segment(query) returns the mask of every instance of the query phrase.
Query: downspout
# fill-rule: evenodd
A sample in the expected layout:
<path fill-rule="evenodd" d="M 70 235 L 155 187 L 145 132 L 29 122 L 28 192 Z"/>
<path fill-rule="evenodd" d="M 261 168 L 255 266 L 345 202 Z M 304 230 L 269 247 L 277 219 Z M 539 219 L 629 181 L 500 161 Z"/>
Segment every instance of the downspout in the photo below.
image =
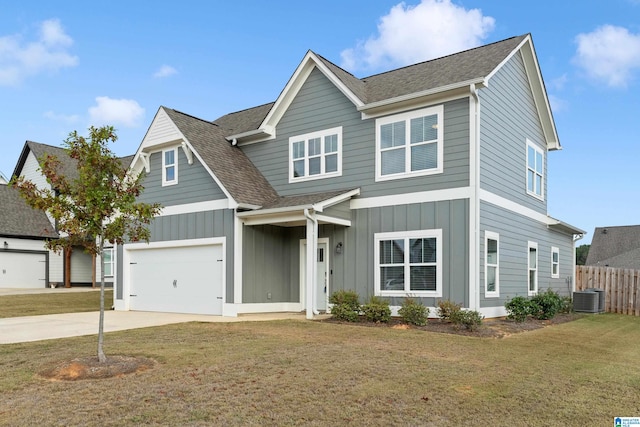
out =
<path fill-rule="evenodd" d="M 479 198 L 480 182 L 480 101 L 478 91 L 475 84 L 470 84 L 470 90 L 474 103 L 472 123 L 473 129 L 471 136 L 470 182 L 471 186 L 470 213 L 471 218 L 470 223 L 470 243 L 469 302 L 470 310 L 478 310 L 480 306 L 480 261 L 479 257 L 480 239 L 480 202 Z"/>
<path fill-rule="evenodd" d="M 306 268 L 307 274 L 307 278 L 311 277 L 311 286 L 309 286 L 309 280 L 305 281 L 307 296 L 306 294 L 307 306 L 307 318 L 310 319 L 314 318 L 310 314 L 318 315 L 319 313 L 315 308 L 315 303 L 316 273 L 315 268 L 308 268 L 315 266 L 315 256 L 313 256 L 316 252 L 317 240 L 316 231 L 318 227 L 317 219 L 311 214 L 309 209 L 305 208 L 303 211 L 305 217 L 313 224 L 312 227 L 311 235 L 309 235 L 309 227 L 307 227 L 307 257 L 306 255 L 307 264 Z"/>

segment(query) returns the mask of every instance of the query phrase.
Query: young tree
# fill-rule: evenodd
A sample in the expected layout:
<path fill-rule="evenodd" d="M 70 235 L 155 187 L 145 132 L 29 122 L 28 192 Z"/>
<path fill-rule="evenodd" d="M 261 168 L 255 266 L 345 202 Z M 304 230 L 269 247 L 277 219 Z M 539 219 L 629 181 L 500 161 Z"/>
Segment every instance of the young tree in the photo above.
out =
<path fill-rule="evenodd" d="M 40 159 L 40 169 L 53 190 L 37 188 L 34 183 L 21 177 L 13 178 L 12 183 L 31 207 L 46 211 L 56 222 L 61 239 L 47 241 L 46 246 L 50 249 L 58 252 L 66 247 L 81 246 L 90 254 L 100 255 L 101 264 L 100 311 L 98 337 L 98 360 L 103 363 L 106 359 L 103 349 L 104 311 L 104 261 L 102 256 L 105 242 L 122 244 L 126 239 L 130 241 L 149 240 L 150 234 L 147 226 L 155 215 L 159 213 L 160 205 L 141 203 L 136 200 L 143 190 L 140 177 L 130 176 L 117 157 L 108 149 L 108 144 L 116 141 L 117 137 L 113 127 L 107 126 L 98 128 L 91 126 L 88 139 L 73 131 L 64 142 L 64 146 L 70 157 L 77 162 L 78 177 L 71 179 L 60 172 L 60 162 L 55 156 L 47 155 Z"/>

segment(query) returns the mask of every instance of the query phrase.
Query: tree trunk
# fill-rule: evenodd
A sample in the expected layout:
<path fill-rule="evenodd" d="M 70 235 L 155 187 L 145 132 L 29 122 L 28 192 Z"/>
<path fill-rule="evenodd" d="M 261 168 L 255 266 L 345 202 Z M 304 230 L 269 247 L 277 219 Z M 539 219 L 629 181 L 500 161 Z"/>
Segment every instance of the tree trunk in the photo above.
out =
<path fill-rule="evenodd" d="M 104 303 L 105 287 L 104 264 L 104 256 L 103 258 L 104 242 L 101 236 L 99 239 L 99 252 L 100 256 L 101 276 L 100 299 L 100 315 L 99 320 L 98 343 L 98 359 L 100 363 L 105 363 L 107 360 L 103 350 L 104 332 Z"/>
<path fill-rule="evenodd" d="M 65 288 L 70 288 L 71 286 L 71 255 L 73 250 L 72 248 L 68 248 L 64 250 L 64 254 L 65 284 Z"/>

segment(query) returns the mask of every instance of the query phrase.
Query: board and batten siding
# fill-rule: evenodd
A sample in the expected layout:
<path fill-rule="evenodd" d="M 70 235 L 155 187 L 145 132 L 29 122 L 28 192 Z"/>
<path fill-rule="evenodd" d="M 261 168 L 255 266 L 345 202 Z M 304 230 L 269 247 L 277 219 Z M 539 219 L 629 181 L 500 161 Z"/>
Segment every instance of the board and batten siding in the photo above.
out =
<path fill-rule="evenodd" d="M 469 185 L 469 99 L 465 98 L 444 103 L 444 172 L 440 174 L 379 182 L 375 182 L 375 119 L 363 120 L 356 107 L 316 68 L 307 79 L 278 124 L 275 139 L 242 146 L 243 150 L 276 190 L 282 196 L 356 188 L 361 188 L 361 197 L 371 197 L 393 194 L 464 187 Z M 342 176 L 336 177 L 289 183 L 289 137 L 342 126 Z"/>
<path fill-rule="evenodd" d="M 162 151 L 152 153 L 150 157 L 150 172 L 144 176 L 143 181 L 144 190 L 137 200 L 141 202 L 150 203 L 159 203 L 163 206 L 172 206 L 191 203 L 225 199 L 226 196 L 208 172 L 194 155 L 193 162 L 190 166 L 182 148 L 177 148 L 178 166 L 177 171 L 178 183 L 174 185 L 162 186 Z"/>
<path fill-rule="evenodd" d="M 491 78 L 489 86 L 479 91 L 481 105 L 480 184 L 481 188 L 546 215 L 547 179 L 547 153 L 544 136 L 521 55 L 517 53 Z M 544 152 L 544 175 L 543 200 L 527 194 L 526 174 L 527 168 L 526 160 L 527 146 L 527 138 Z"/>
<path fill-rule="evenodd" d="M 233 284 L 234 218 L 234 211 L 229 209 L 197 212 L 173 215 L 161 216 L 154 218 L 149 226 L 151 236 L 149 242 L 172 241 L 181 241 L 186 245 L 190 239 L 197 239 L 217 237 L 226 237 L 225 267 L 226 271 L 226 303 L 233 303 Z M 117 280 L 116 299 L 122 299 L 123 269 L 122 261 L 123 257 L 123 245 L 117 245 Z M 208 268 L 204 264 L 201 268 Z"/>
<path fill-rule="evenodd" d="M 486 202 L 481 202 L 480 209 L 481 218 L 480 223 L 481 234 L 480 239 L 480 299 L 481 307 L 497 307 L 502 306 L 514 296 L 528 296 L 528 241 L 536 242 L 538 246 L 538 291 L 543 292 L 550 288 L 562 295 L 570 295 L 571 285 L 566 279 L 573 276 L 574 261 L 573 236 L 555 231 L 543 223 Z M 499 297 L 493 298 L 485 298 L 484 286 L 485 276 L 485 231 L 491 231 L 499 234 Z M 551 250 L 553 246 L 559 248 L 559 278 L 551 278 Z"/>

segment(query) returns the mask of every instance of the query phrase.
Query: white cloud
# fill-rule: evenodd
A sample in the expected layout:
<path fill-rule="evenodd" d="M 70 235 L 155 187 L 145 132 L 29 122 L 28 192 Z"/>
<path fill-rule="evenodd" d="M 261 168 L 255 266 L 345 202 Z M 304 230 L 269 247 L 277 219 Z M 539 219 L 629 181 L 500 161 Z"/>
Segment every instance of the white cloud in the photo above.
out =
<path fill-rule="evenodd" d="M 52 111 L 48 111 L 43 114 L 45 118 L 50 119 L 55 121 L 59 121 L 67 123 L 74 123 L 78 121 L 80 117 L 77 115 L 69 115 L 59 114 Z"/>
<path fill-rule="evenodd" d="M 480 9 L 468 9 L 454 4 L 449 0 L 422 0 L 420 4 L 411 7 L 402 2 L 391 8 L 389 13 L 381 18 L 377 28 L 378 34 L 358 43 L 356 47 L 344 50 L 341 54 L 343 67 L 350 70 L 363 69 L 374 69 L 382 67 L 401 66 L 439 57 L 478 46 L 494 28 L 495 22 L 494 18 L 483 15 Z"/>
<path fill-rule="evenodd" d="M 73 39 L 66 34 L 59 20 L 51 19 L 40 24 L 37 38 L 32 41 L 24 41 L 22 35 L 11 35 L 0 37 L 0 85 L 16 85 L 22 82 L 26 77 L 49 71 L 55 71 L 62 68 L 77 66 L 79 57 L 70 54 L 68 50 L 73 45 Z"/>
<path fill-rule="evenodd" d="M 126 127 L 137 127 L 144 117 L 145 110 L 135 100 L 121 99 L 114 99 L 103 96 L 101 97 L 96 97 L 96 101 L 97 105 L 89 108 L 89 112 L 91 124 L 95 126 L 120 124 Z"/>
<path fill-rule="evenodd" d="M 567 110 L 569 108 L 569 104 L 567 100 L 558 97 L 553 95 L 549 95 L 549 100 L 552 112 L 556 113 Z"/>
<path fill-rule="evenodd" d="M 162 65 L 153 75 L 153 77 L 158 78 L 163 78 L 168 77 L 172 75 L 177 74 L 177 70 L 174 68 L 168 65 Z"/>
<path fill-rule="evenodd" d="M 578 46 L 574 62 L 590 77 L 597 81 L 601 81 L 612 87 L 626 87 L 633 77 L 634 73 L 640 70 L 640 34 L 630 33 L 626 28 L 609 25 L 604 25 L 589 33 L 581 33 L 575 39 Z"/>

